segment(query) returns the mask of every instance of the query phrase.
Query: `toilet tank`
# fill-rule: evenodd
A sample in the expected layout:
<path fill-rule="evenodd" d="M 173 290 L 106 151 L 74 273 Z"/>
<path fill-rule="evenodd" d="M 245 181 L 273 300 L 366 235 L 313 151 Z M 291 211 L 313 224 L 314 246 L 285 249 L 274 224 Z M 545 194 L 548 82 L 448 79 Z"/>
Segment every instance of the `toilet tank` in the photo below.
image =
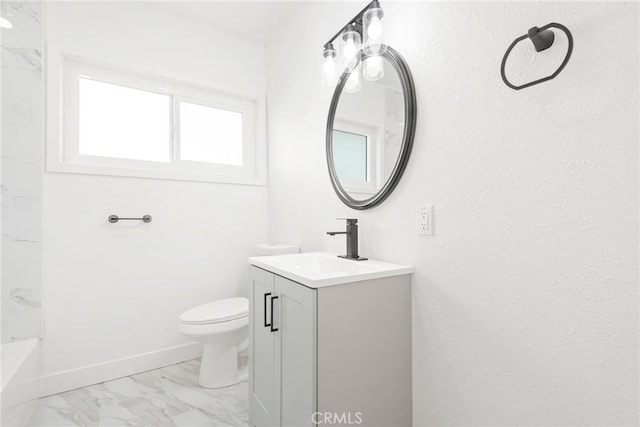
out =
<path fill-rule="evenodd" d="M 300 253 L 300 249 L 298 246 L 280 243 L 262 243 L 255 245 L 255 256 L 268 256 L 290 254 L 295 254 Z"/>

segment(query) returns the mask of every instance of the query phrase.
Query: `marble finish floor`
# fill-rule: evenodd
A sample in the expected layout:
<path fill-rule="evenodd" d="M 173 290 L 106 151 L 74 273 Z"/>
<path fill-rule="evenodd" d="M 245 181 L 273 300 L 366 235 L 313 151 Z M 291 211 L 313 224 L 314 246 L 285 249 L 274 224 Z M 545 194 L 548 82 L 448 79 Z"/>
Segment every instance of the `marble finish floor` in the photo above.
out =
<path fill-rule="evenodd" d="M 246 426 L 248 422 L 248 388 L 246 382 L 220 389 L 206 389 L 199 386 L 197 382 L 200 359 L 178 364 L 39 399 L 35 413 L 28 425 L 32 427 L 76 426 L 172 426 L 185 427 L 208 426 Z"/>

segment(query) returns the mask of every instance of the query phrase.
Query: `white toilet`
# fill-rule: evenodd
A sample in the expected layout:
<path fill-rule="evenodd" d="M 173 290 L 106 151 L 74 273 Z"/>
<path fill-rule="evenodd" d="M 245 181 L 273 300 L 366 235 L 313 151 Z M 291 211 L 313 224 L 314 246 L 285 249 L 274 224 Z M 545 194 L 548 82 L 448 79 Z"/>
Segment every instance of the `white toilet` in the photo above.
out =
<path fill-rule="evenodd" d="M 238 354 L 248 349 L 249 302 L 247 298 L 237 297 L 210 302 L 188 310 L 181 314 L 179 320 L 179 332 L 204 344 L 204 349 L 199 377 L 199 384 L 206 388 L 218 388 L 232 385 L 247 379 L 248 375 L 247 368 L 239 369 L 238 362 Z M 299 253 L 301 249 L 296 246 L 276 243 L 256 244 L 255 253 L 259 256 L 268 256 Z"/>
<path fill-rule="evenodd" d="M 219 300 L 201 305 L 186 311 L 180 315 L 179 332 L 204 344 L 204 348 L 199 377 L 199 384 L 206 388 L 218 388 L 232 385 L 247 379 L 247 368 L 240 370 L 238 366 L 238 353 L 248 348 L 248 322 L 249 302 L 247 298 L 240 297 Z"/>

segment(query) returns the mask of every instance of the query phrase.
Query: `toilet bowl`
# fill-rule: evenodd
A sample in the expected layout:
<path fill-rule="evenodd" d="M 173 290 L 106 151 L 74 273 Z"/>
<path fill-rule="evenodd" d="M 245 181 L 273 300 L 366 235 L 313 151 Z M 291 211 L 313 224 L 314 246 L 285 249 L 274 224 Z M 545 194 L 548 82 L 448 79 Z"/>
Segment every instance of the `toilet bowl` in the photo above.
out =
<path fill-rule="evenodd" d="M 179 332 L 204 344 L 204 348 L 199 376 L 199 384 L 206 388 L 218 388 L 232 385 L 247 379 L 247 368 L 239 369 L 238 362 L 238 353 L 248 348 L 248 320 L 249 302 L 246 298 L 238 297 L 213 301 L 193 308 L 182 313 L 179 319 Z"/>

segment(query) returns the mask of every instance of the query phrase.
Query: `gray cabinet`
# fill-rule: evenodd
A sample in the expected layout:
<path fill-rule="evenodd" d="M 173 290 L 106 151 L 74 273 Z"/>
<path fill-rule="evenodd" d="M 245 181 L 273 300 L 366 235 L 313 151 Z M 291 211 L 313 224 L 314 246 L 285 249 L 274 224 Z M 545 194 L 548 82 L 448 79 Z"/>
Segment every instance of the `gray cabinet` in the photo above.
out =
<path fill-rule="evenodd" d="M 311 288 L 259 268 L 251 266 L 250 311 L 250 426 L 313 426 L 319 424 L 348 425 L 411 426 L 411 321 L 410 276 L 404 275 L 318 288 Z"/>
<path fill-rule="evenodd" d="M 252 268 L 252 284 L 250 291 L 250 359 L 249 365 L 251 418 L 254 425 L 263 426 L 279 425 L 279 398 L 276 393 L 275 372 L 275 336 L 269 327 L 270 311 L 269 307 L 271 298 L 274 294 L 275 276 L 265 271 Z"/>

